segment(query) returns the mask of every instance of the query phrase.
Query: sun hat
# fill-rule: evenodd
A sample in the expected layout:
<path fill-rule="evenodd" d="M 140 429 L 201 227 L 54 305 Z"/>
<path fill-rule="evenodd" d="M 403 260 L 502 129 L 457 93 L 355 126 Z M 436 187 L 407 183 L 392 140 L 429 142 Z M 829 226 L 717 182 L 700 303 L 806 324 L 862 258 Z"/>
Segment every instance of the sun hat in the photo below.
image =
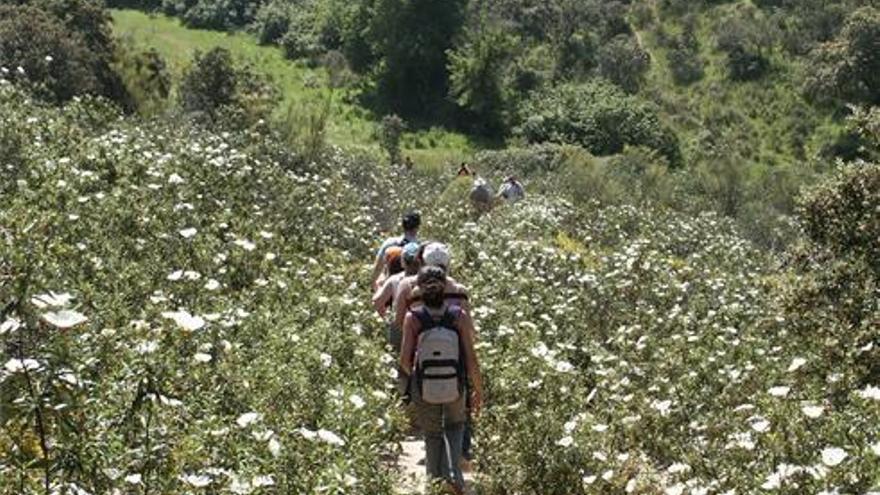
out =
<path fill-rule="evenodd" d="M 448 270 L 450 262 L 450 256 L 449 251 L 446 245 L 437 242 L 433 242 L 425 246 L 422 257 L 425 265 L 439 266 L 447 270 Z"/>

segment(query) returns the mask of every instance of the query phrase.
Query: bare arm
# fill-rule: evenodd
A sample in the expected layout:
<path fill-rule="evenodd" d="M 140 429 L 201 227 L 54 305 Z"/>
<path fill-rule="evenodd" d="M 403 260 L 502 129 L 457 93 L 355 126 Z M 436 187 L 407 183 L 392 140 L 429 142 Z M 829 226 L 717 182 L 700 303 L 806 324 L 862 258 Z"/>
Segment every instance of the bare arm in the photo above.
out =
<path fill-rule="evenodd" d="M 403 326 L 400 360 L 400 366 L 404 373 L 411 376 L 413 369 L 413 358 L 416 342 L 416 336 L 420 326 L 418 319 L 410 313 L 406 315 Z"/>
<path fill-rule="evenodd" d="M 387 279 L 380 289 L 376 291 L 372 299 L 373 306 L 380 316 L 384 317 L 387 311 L 388 304 L 392 297 L 392 284 Z"/>
<path fill-rule="evenodd" d="M 465 357 L 465 363 L 467 370 L 467 374 L 470 380 L 471 400 L 471 405 L 475 413 L 478 413 L 482 406 L 482 379 L 475 349 L 475 329 L 472 319 L 467 311 L 463 310 L 458 319 L 459 335 L 462 340 Z"/>
<path fill-rule="evenodd" d="M 407 302 L 412 293 L 412 286 L 409 280 L 405 278 L 400 283 L 398 287 L 398 292 L 394 300 L 395 316 L 394 322 L 399 328 L 403 328 L 405 317 L 407 316 L 408 306 Z"/>
<path fill-rule="evenodd" d="M 376 257 L 370 281 L 371 287 L 375 291 L 377 288 L 376 283 L 384 268 L 385 263 L 383 253 L 384 255 L 384 251 L 381 251 Z"/>

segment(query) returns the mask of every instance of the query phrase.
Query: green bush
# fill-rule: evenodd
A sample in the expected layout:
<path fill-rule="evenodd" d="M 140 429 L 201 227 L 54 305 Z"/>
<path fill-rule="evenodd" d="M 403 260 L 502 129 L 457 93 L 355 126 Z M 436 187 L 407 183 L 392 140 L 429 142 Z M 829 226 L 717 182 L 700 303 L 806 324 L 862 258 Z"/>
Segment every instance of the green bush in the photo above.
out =
<path fill-rule="evenodd" d="M 111 67 L 115 47 L 111 37 L 106 13 L 99 4 L 84 0 L 47 0 L 29 5 L 0 5 L 0 65 L 10 70 L 10 80 L 28 85 L 42 97 L 57 103 L 69 100 L 75 96 L 88 94 L 105 96 L 115 101 L 129 111 L 133 104 L 120 79 Z"/>
<path fill-rule="evenodd" d="M 650 105 L 637 97 L 624 94 L 613 85 L 599 81 L 592 81 L 584 84 L 563 84 L 536 93 L 522 104 L 518 112 L 519 124 L 515 131 L 517 135 L 532 143 L 548 142 L 577 144 L 598 155 L 606 155 L 621 152 L 626 144 L 645 146 L 661 152 L 673 166 L 680 164 L 681 157 L 676 136 L 660 120 L 655 109 Z"/>
<path fill-rule="evenodd" d="M 847 19 L 843 29 L 837 38 L 821 45 L 811 54 L 805 82 L 805 93 L 815 101 L 826 102 L 836 99 L 857 103 L 880 104 L 880 34 L 880 10 L 870 7 L 865 7 L 852 13 Z"/>
<path fill-rule="evenodd" d="M 275 0 L 263 5 L 257 13 L 255 19 L 249 28 L 255 33 L 260 44 L 272 44 L 278 42 L 288 31 L 291 20 L 291 16 L 289 4 L 281 1 Z"/>
<path fill-rule="evenodd" d="M 31 85 L 38 94 L 51 101 L 58 103 L 66 101 L 78 95 L 89 94 L 100 94 L 102 89 L 94 69 L 99 62 L 97 56 L 90 49 L 84 37 L 79 33 L 71 31 L 47 12 L 30 6 L 0 6 L 0 66 L 10 69 L 13 82 Z"/>
<path fill-rule="evenodd" d="M 741 81 L 754 80 L 763 76 L 770 67 L 768 53 L 772 48 L 775 37 L 775 29 L 765 16 L 758 11 L 744 6 L 719 20 L 717 25 L 716 44 L 717 48 L 725 54 L 729 76 L 732 80 Z"/>
<path fill-rule="evenodd" d="M 247 126 L 267 117 L 278 94 L 272 85 L 246 66 L 236 66 L 229 51 L 218 47 L 204 54 L 197 52 L 191 65 L 184 75 L 179 88 L 178 95 L 181 108 L 186 112 L 211 122 L 223 122 L 237 126 Z"/>
<path fill-rule="evenodd" d="M 636 93 L 642 84 L 651 62 L 650 55 L 640 46 L 635 37 L 627 35 L 619 35 L 601 46 L 598 57 L 599 74 L 617 85 L 629 93 Z"/>

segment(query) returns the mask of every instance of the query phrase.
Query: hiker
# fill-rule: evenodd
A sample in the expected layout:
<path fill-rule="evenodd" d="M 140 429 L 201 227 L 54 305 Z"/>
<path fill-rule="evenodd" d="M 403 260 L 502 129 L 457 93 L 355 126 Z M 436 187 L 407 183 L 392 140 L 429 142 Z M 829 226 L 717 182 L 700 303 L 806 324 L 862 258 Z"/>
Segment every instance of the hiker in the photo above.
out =
<path fill-rule="evenodd" d="M 421 303 L 420 296 L 413 293 L 417 283 L 417 278 L 413 276 L 403 278 L 399 283 L 397 293 L 394 299 L 395 323 L 402 329 L 406 313 Z M 449 274 L 451 261 L 448 249 L 443 243 L 429 242 L 422 246 L 419 258 L 422 266 L 438 266 L 444 269 L 445 273 Z M 462 307 L 469 311 L 468 292 L 464 286 L 456 282 L 452 277 L 447 275 L 445 278 L 446 282 L 445 298 L 452 303 Z"/>
<path fill-rule="evenodd" d="M 458 177 L 465 177 L 470 176 L 473 174 L 475 175 L 472 171 L 469 166 L 466 162 L 461 162 L 460 167 L 456 175 Z"/>
<path fill-rule="evenodd" d="M 401 249 L 402 253 L 401 258 L 402 270 L 389 276 L 375 293 L 372 299 L 373 306 L 382 318 L 389 316 L 389 308 L 391 318 L 395 316 L 394 300 L 400 283 L 403 278 L 416 275 L 420 267 L 418 257 L 420 247 L 418 243 L 413 242 L 408 244 Z M 394 325 L 393 319 L 389 324 L 389 341 L 397 354 L 400 348 L 400 327 Z M 390 251 L 401 248 L 391 248 Z"/>
<path fill-rule="evenodd" d="M 405 318 L 400 363 L 402 370 L 408 375 L 416 424 L 425 436 L 426 470 L 429 478 L 444 480 L 456 494 L 463 494 L 464 480 L 459 468 L 465 424 L 468 418 L 466 403 L 468 398 L 474 414 L 478 414 L 482 404 L 482 380 L 474 347 L 474 325 L 469 313 L 458 305 L 451 304 L 444 296 L 447 284 L 445 272 L 440 266 L 428 265 L 418 271 L 416 293 L 424 303 L 418 310 L 409 312 Z"/>
<path fill-rule="evenodd" d="M 411 171 L 414 167 L 414 163 L 411 157 L 410 156 L 406 156 L 404 162 L 404 166 L 407 171 Z"/>
<path fill-rule="evenodd" d="M 385 250 L 385 267 L 376 282 L 376 287 L 382 287 L 389 278 L 404 271 L 402 257 L 403 247 L 391 246 Z"/>
<path fill-rule="evenodd" d="M 473 208 L 476 212 L 481 214 L 490 211 L 492 207 L 493 196 L 491 186 L 481 177 L 480 177 L 475 173 L 472 187 L 469 196 L 470 201 Z"/>
<path fill-rule="evenodd" d="M 524 186 L 518 181 L 515 176 L 509 176 L 501 186 L 499 192 L 498 197 L 503 199 L 509 203 L 515 203 L 525 198 Z"/>
<path fill-rule="evenodd" d="M 404 232 L 402 236 L 397 236 L 386 239 L 381 246 L 378 251 L 371 276 L 370 282 L 373 292 L 379 287 L 378 280 L 383 271 L 386 262 L 385 258 L 386 250 L 391 247 L 402 247 L 411 242 L 417 242 L 417 236 L 421 221 L 419 212 L 408 212 L 402 216 L 401 226 Z"/>

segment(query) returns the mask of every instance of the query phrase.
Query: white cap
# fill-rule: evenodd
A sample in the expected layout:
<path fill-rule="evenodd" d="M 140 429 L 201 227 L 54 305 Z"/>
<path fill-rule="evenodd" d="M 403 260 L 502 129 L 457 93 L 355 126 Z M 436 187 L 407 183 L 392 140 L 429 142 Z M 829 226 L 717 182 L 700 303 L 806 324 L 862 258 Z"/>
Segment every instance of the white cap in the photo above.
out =
<path fill-rule="evenodd" d="M 423 253 L 423 260 L 425 265 L 440 266 L 448 270 L 450 262 L 450 255 L 447 246 L 441 243 L 433 242 L 425 246 Z"/>

